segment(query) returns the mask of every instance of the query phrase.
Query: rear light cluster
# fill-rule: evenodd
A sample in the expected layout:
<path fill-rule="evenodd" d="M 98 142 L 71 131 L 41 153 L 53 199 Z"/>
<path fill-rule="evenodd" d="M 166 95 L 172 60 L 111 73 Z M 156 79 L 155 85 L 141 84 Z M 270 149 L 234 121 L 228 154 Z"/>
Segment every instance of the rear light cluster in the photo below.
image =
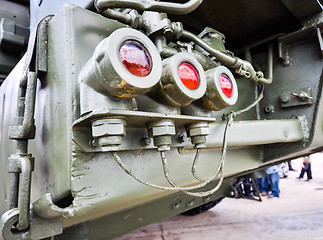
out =
<path fill-rule="evenodd" d="M 192 102 L 200 99 L 203 108 L 210 110 L 219 110 L 234 104 L 237 100 L 238 94 L 236 82 L 231 72 L 225 66 L 220 66 L 205 72 L 200 64 L 195 57 L 188 53 L 184 52 L 177 53 L 173 56 L 162 61 L 158 51 L 155 46 L 147 36 L 136 30 L 129 28 L 122 28 L 115 31 L 107 38 L 102 41 L 96 48 L 92 57 L 88 62 L 83 69 L 84 74 L 79 76 L 87 75 L 80 81 L 91 81 L 89 85 L 97 91 L 106 95 L 111 95 L 120 98 L 133 98 L 144 94 L 150 90 L 149 96 L 164 104 L 176 107 L 181 107 L 189 105 Z M 98 84 L 93 84 L 91 79 L 97 79 Z"/>
<path fill-rule="evenodd" d="M 161 151 L 169 150 L 177 123 L 184 124 L 193 145 L 197 148 L 205 147 L 206 137 L 209 133 L 208 121 L 214 121 L 213 118 L 200 119 L 211 111 L 217 111 L 236 103 L 238 96 L 237 85 L 231 71 L 222 65 L 206 71 L 193 55 L 187 52 L 180 52 L 168 58 L 162 60 L 159 52 L 153 42 L 145 34 L 130 28 L 122 28 L 114 31 L 97 45 L 92 56 L 84 66 L 79 74 L 80 88 L 80 113 L 85 119 L 90 118 L 92 130 L 91 140 L 84 136 L 77 141 L 82 148 L 98 151 L 119 151 L 122 141 L 126 133 L 126 125 L 148 126 L 148 136 L 154 139 L 154 145 Z M 133 112 L 134 106 L 139 110 Z M 136 101 L 132 100 L 136 97 Z"/>

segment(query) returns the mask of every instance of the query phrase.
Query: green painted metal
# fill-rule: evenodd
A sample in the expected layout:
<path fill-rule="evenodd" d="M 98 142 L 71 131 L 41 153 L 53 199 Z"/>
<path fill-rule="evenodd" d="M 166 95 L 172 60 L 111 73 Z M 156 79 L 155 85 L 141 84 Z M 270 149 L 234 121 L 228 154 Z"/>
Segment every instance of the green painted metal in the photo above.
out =
<path fill-rule="evenodd" d="M 108 8 L 116 8 L 131 7 L 131 8 L 143 11 L 150 11 L 165 12 L 171 14 L 187 14 L 191 12 L 197 8 L 201 4 L 203 0 L 190 0 L 185 3 L 176 3 L 160 1 L 144 0 L 135 1 L 133 0 L 95 0 L 94 2 L 99 11 L 103 11 Z"/>
<path fill-rule="evenodd" d="M 117 20 L 112 20 L 89 10 L 72 5 L 66 5 L 52 17 L 48 17 L 39 29 L 36 38 L 36 52 L 30 70 L 38 71 L 37 80 L 36 103 L 29 95 L 34 93 L 30 89 L 26 91 L 28 111 L 23 111 L 24 104 L 17 103 L 19 82 L 25 69 L 23 65 L 30 54 L 20 62 L 0 88 L 0 139 L 1 143 L 0 178 L 4 185 L 0 187 L 0 210 L 3 224 L 2 235 L 9 239 L 12 225 L 19 220 L 18 229 L 26 229 L 26 224 L 30 225 L 23 238 L 21 232 L 13 237 L 17 239 L 28 239 L 48 237 L 64 233 L 56 239 L 104 239 L 114 237 L 141 226 L 175 215 L 216 199 L 236 195 L 232 186 L 236 177 L 249 175 L 255 171 L 276 163 L 322 149 L 323 134 L 323 100 L 321 96 L 322 70 L 321 50 L 317 34 L 322 22 L 320 17 L 304 29 L 277 38 L 276 32 L 269 29 L 263 41 L 253 44 L 259 36 L 239 34 L 250 44 L 242 52 L 246 52 L 247 61 L 228 52 L 223 43 L 224 36 L 216 31 L 208 31 L 219 36 L 205 36 L 194 31 L 195 23 L 191 26 L 192 31 L 186 31 L 185 18 L 201 11 L 207 13 L 205 6 L 229 6 L 233 2 L 204 1 L 200 9 L 179 18 L 185 23 L 172 22 L 173 16 L 157 12 L 140 14 L 134 10 L 121 13 L 115 9 L 107 14 Z M 168 73 L 177 71 L 177 65 L 170 60 L 179 57 L 185 62 L 201 62 L 200 73 L 223 64 L 245 76 L 237 79 L 239 97 L 236 103 L 222 110 L 206 109 L 201 104 L 182 98 L 181 88 L 173 90 L 173 85 L 179 80 L 169 79 Z M 150 85 L 146 84 L 143 91 L 131 88 L 123 74 L 104 67 L 117 63 L 122 67 L 118 54 L 109 54 L 112 50 L 117 52 L 121 43 L 111 50 L 106 44 L 116 32 L 133 32 L 137 40 L 146 33 L 145 47 L 154 49 L 151 53 L 157 58 L 172 58 L 163 60 L 164 68 L 162 82 L 153 79 L 158 85 L 149 92 Z M 16 193 L 12 191 L 13 204 L 9 202 L 10 188 L 8 168 L 10 172 L 19 172 L 21 168 L 15 159 L 10 165 L 7 160 L 16 150 L 15 142 L 8 139 L 8 128 L 12 125 L 10 137 L 19 140 L 18 149 L 27 150 L 25 142 L 34 135 L 33 122 L 29 117 L 33 114 L 35 110 L 36 135 L 34 140 L 28 141 L 29 149 L 35 159 L 35 169 L 32 175 L 31 194 L 23 193 L 18 207 Z M 139 10 L 161 9 L 174 14 L 180 9 L 190 12 L 193 8 L 182 9 L 183 5 L 172 3 L 145 1 L 107 1 L 94 1 L 103 10 L 110 7 L 109 3 L 134 4 L 129 6 Z M 196 191 L 198 195 L 211 191 L 225 178 L 218 191 L 206 197 L 187 196 L 184 192 L 203 185 L 199 180 L 211 181 L 215 177 L 211 183 Z M 280 13 L 265 14 L 264 19 L 280 19 L 287 10 L 282 2 L 277 0 L 271 5 L 280 9 Z M 291 106 L 280 107 L 286 93 L 296 98 Z M 30 133 L 18 132 L 23 116 L 27 121 Z M 230 27 L 243 14 L 240 7 L 234 5 L 240 13 L 230 19 Z M 257 23 L 247 21 L 244 27 L 257 32 Z M 149 187 L 137 182 L 134 177 L 149 185 L 160 186 L 168 191 Z M 311 99 L 311 104 L 296 104 L 304 101 L 304 91 Z M 238 36 L 237 26 L 233 26 L 228 36 Z M 212 14 L 210 25 L 215 28 L 218 22 Z M 49 5 L 45 1 L 39 3 L 39 9 L 46 9 Z M 265 89 L 247 78 L 266 83 Z M 29 182 L 30 176 L 23 171 L 24 181 Z M 21 207 L 32 202 L 31 216 L 27 207 Z M 186 1 L 195 7 L 200 1 Z M 105 53 L 109 59 L 100 65 Z M 291 23 L 285 30 L 294 29 L 295 25 Z M 123 160 L 123 169 L 118 165 L 117 160 Z M 151 2 L 151 8 L 139 4 Z M 202 14 L 200 20 L 205 23 L 206 14 Z M 221 150 L 227 150 L 225 161 Z M 260 2 L 253 7 L 263 9 Z M 290 62 L 283 66 L 281 59 Z M 86 5 L 89 1 L 81 1 L 80 5 Z M 130 29 L 126 24 L 142 30 Z M 160 74 L 155 73 L 152 78 L 159 78 Z M 163 63 L 156 61 L 160 70 Z M 190 98 L 201 98 L 189 93 Z M 223 172 L 223 178 L 214 174 Z M 258 105 L 256 100 L 262 98 L 264 90 L 264 96 Z M 118 98 L 126 93 L 127 98 Z M 18 182 L 15 174 L 13 183 Z M 218 13 L 221 20 L 224 13 Z M 252 107 L 249 111 L 239 111 Z M 16 125 L 12 124 L 16 115 Z M 282 43 L 277 47 L 273 43 Z"/>
<path fill-rule="evenodd" d="M 65 230 L 63 235 L 57 237 L 61 239 L 67 238 L 72 240 L 89 238 L 87 239 L 111 239 L 120 235 L 148 224 L 154 222 L 176 215 L 191 208 L 227 195 L 233 180 L 234 179 L 227 179 L 223 184 L 221 189 L 215 194 L 210 197 L 200 198 L 193 198 L 184 194 L 178 193 L 167 196 L 157 198 L 151 201 L 147 202 L 141 207 L 132 208 L 132 207 L 119 211 L 107 216 L 98 218 L 93 221 L 88 221 L 69 227 Z M 109 229 L 106 228 L 110 225 Z"/>

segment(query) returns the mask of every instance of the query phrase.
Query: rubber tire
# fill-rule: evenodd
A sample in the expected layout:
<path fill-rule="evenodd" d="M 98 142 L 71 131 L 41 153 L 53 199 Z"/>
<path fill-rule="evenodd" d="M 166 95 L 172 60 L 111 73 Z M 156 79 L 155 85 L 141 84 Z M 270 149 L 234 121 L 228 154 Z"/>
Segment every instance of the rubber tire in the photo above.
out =
<path fill-rule="evenodd" d="M 225 198 L 219 198 L 219 199 L 209 202 L 200 206 L 187 211 L 180 214 L 187 216 L 194 216 L 204 212 L 207 211 L 212 208 L 223 200 Z"/>

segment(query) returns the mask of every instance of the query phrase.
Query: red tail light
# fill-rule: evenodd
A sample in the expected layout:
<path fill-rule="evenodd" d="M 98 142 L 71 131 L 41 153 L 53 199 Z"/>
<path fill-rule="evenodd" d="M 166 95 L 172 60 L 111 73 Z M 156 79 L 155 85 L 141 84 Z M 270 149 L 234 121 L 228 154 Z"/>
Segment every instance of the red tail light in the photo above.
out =
<path fill-rule="evenodd" d="M 188 88 L 192 90 L 196 90 L 199 85 L 199 77 L 197 72 L 195 68 L 191 65 L 187 63 L 181 63 L 178 70 L 179 72 L 179 76 L 183 84 Z"/>
<path fill-rule="evenodd" d="M 207 90 L 205 94 L 199 103 L 200 103 L 202 107 L 208 110 L 217 111 L 221 110 L 236 103 L 238 99 L 238 88 L 237 84 L 233 75 L 229 69 L 223 66 L 219 66 L 212 69 L 206 71 L 207 81 Z"/>
<path fill-rule="evenodd" d="M 79 76 L 79 80 L 103 95 L 124 98 L 131 98 L 139 96 L 149 91 L 160 79 L 162 72 L 162 64 L 160 55 L 154 43 L 144 34 L 137 30 L 129 28 L 121 28 L 112 32 L 109 37 L 102 40 L 96 47 L 92 56 L 84 66 Z"/>
<path fill-rule="evenodd" d="M 134 75 L 140 77 L 146 77 L 151 71 L 152 67 L 151 58 L 148 52 L 143 45 L 136 41 L 125 41 L 121 46 L 119 51 L 120 57 L 122 63 L 129 72 Z"/>
<path fill-rule="evenodd" d="M 172 106 L 181 107 L 189 105 L 190 103 L 199 99 L 205 94 L 206 88 L 206 80 L 205 73 L 201 65 L 194 56 L 186 52 L 180 52 L 169 58 L 164 59 L 162 63 L 163 65 L 163 70 L 161 79 L 159 84 L 156 85 L 155 92 L 152 96 L 158 101 L 162 101 L 162 103 L 168 105 Z"/>
<path fill-rule="evenodd" d="M 223 74 L 221 74 L 219 79 L 220 87 L 222 91 L 226 97 L 230 98 L 232 95 L 233 88 L 232 83 L 230 79 L 227 75 Z"/>

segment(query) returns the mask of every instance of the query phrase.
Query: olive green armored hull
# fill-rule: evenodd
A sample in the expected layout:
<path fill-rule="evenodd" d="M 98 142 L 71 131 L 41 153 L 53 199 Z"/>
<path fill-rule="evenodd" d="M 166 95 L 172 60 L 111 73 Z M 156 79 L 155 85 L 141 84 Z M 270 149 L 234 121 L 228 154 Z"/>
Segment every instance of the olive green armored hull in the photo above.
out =
<path fill-rule="evenodd" d="M 268 166 L 322 150 L 323 143 L 323 101 L 321 97 L 322 71 L 322 7 L 319 2 L 259 1 L 251 6 L 248 1 L 233 5 L 232 1 L 189 1 L 185 2 L 121 1 L 97 1 L 93 3 L 86 1 L 74 2 L 64 5 L 45 1 L 38 6 L 30 3 L 32 32 L 26 53 L 0 87 L 0 144 L 1 148 L 0 171 L 0 208 L 3 239 L 40 239 L 54 236 L 58 239 L 110 239 L 140 227 L 189 210 L 224 197 L 236 197 L 238 193 L 234 186 L 238 177 L 254 177 Z"/>

